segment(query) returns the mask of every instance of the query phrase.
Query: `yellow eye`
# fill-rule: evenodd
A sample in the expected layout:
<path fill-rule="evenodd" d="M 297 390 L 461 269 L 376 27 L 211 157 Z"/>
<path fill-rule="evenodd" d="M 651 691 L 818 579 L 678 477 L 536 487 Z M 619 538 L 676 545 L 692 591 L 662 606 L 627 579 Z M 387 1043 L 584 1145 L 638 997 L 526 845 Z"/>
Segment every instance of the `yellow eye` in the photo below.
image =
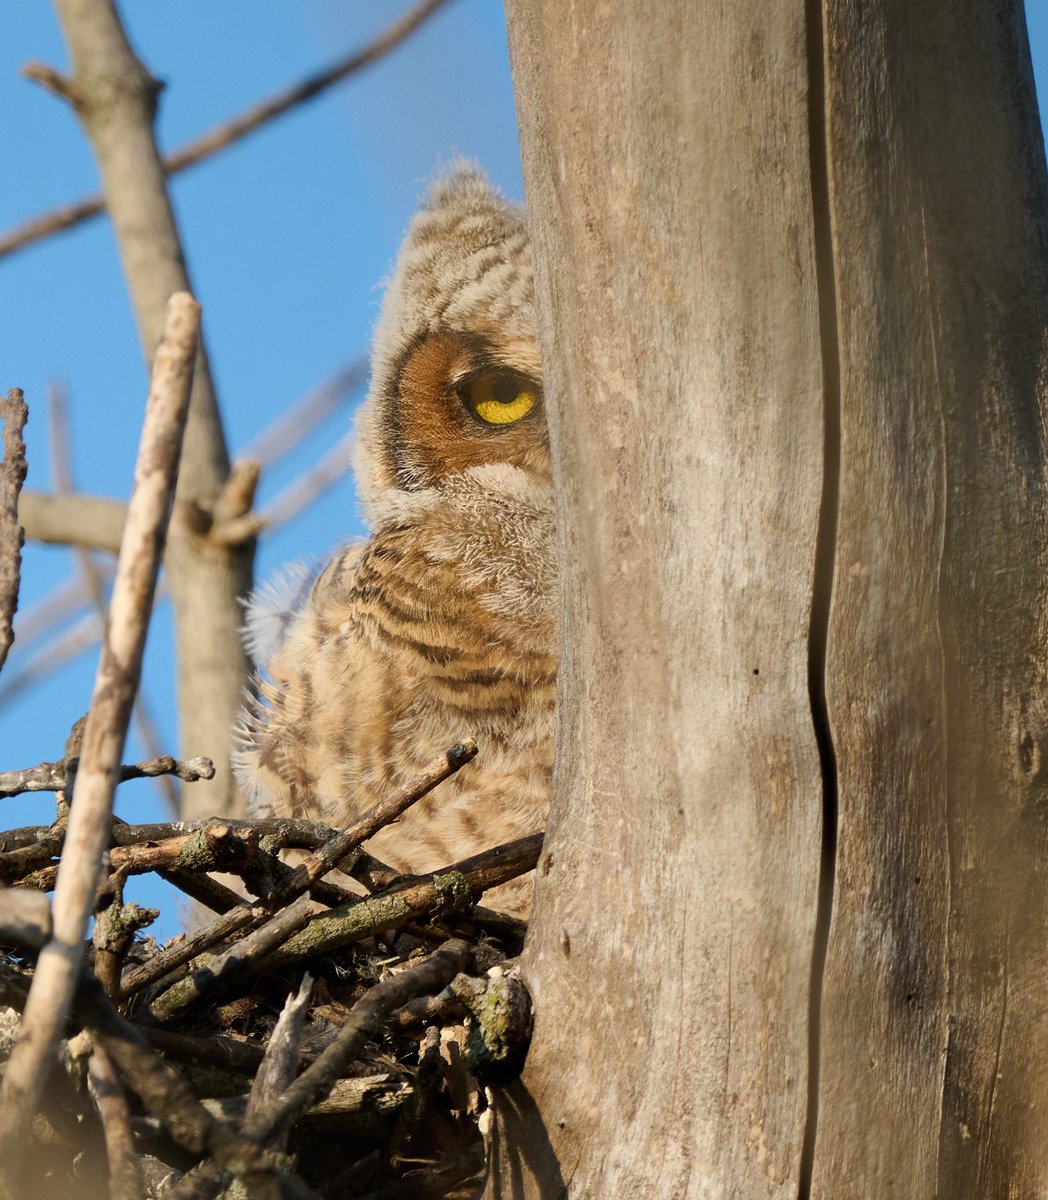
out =
<path fill-rule="evenodd" d="M 488 372 L 469 381 L 463 388 L 463 399 L 480 420 L 490 425 L 508 425 L 519 421 L 533 409 L 538 398 L 538 389 L 532 382 L 521 376 L 504 372 Z"/>

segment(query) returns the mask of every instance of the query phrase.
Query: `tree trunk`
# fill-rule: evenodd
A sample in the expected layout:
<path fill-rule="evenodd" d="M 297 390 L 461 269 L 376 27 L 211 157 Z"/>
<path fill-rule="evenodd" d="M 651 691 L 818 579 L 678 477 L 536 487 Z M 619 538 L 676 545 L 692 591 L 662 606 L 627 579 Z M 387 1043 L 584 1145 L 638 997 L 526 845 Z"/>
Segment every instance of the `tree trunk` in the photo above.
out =
<path fill-rule="evenodd" d="M 822 472 L 822 382 L 809 179 L 803 10 L 798 5 L 754 6 L 752 13 L 684 3 L 604 5 L 550 1 L 510 5 L 510 25 L 557 475 L 565 615 L 559 736 L 562 749 L 527 961 L 538 1024 L 523 1083 L 499 1104 L 505 1184 L 517 1170 L 541 1181 L 533 1194 L 587 1196 L 794 1195 L 806 1110 L 808 990 L 820 861 L 821 772 L 808 695 L 808 648 Z"/>
<path fill-rule="evenodd" d="M 824 986 L 820 1109 L 813 1196 L 998 1198 L 1048 1195 L 1048 859 L 1045 836 L 1048 813 L 1048 503 L 1045 484 L 1048 293 L 1048 192 L 1022 5 L 1018 0 L 925 4 L 885 0 L 874 6 L 826 5 L 826 130 L 838 313 L 841 416 L 839 524 L 826 686 L 839 772 L 839 834 L 834 914 Z"/>
<path fill-rule="evenodd" d="M 180 741 L 183 758 L 207 755 L 215 760 L 216 776 L 185 791 L 182 815 L 186 820 L 213 814 L 245 815 L 229 766 L 230 732 L 248 673 L 248 662 L 238 634 L 243 615 L 238 601 L 251 590 L 254 542 L 229 547 L 207 537 L 207 523 L 215 514 L 230 474 L 230 462 L 204 345 L 201 338 L 165 563 L 173 601 L 177 647 Z M 55 0 L 74 68 L 67 86 L 96 156 L 146 361 L 151 363 L 161 335 L 169 295 L 191 288 L 152 125 L 158 86 L 129 45 L 113 0 Z"/>
<path fill-rule="evenodd" d="M 508 0 L 509 20 L 557 481 L 565 608 L 556 787 L 524 970 L 536 1002 L 536 1034 L 523 1079 L 497 1096 L 489 1196 L 906 1198 L 1034 1196 L 1048 1189 L 1048 1146 L 1036 1124 L 1048 1102 L 1048 856 L 1048 724 L 1045 577 L 1048 559 L 1044 382 L 1048 285 L 1047 193 L 1021 3 L 873 4 L 635 5 L 623 0 Z"/>

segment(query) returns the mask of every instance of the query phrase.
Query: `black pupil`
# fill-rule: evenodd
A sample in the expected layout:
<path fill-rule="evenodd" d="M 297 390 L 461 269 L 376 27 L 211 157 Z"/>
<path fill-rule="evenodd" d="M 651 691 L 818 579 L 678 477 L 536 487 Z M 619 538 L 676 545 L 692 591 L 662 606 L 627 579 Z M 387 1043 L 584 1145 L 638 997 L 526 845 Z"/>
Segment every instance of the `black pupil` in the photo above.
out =
<path fill-rule="evenodd" d="M 505 377 L 496 379 L 492 384 L 491 389 L 492 395 L 496 402 L 502 405 L 512 404 L 518 397 L 521 389 L 518 381 Z"/>

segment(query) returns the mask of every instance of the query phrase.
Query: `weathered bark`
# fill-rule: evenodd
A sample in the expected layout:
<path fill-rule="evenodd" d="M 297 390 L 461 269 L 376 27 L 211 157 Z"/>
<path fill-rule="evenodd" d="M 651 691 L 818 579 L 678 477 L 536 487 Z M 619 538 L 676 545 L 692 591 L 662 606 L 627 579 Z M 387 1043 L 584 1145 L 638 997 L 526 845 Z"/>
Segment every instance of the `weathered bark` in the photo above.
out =
<path fill-rule="evenodd" d="M 839 769 L 838 870 L 824 992 L 819 1125 L 812 1195 L 997 1199 L 1048 1195 L 1048 857 L 1045 853 L 1048 806 L 1048 494 L 1045 481 L 1048 302 L 1048 191 L 1021 0 L 972 0 L 946 5 L 884 0 L 873 6 L 826 4 L 826 128 L 840 363 L 840 504 L 826 688 Z"/>
<path fill-rule="evenodd" d="M 560 760 L 525 967 L 536 1005 L 535 1037 L 522 1082 L 499 1097 L 492 1196 L 796 1197 L 806 1114 L 808 991 L 820 863 L 821 773 L 808 696 L 808 634 L 821 493 L 822 377 L 810 192 L 804 9 L 800 3 L 750 6 L 529 1 L 508 6 L 556 475 L 565 608 L 559 715 Z"/>
<path fill-rule="evenodd" d="M 499 1096 L 488 1196 L 1023 1198 L 1048 1192 L 1048 954 L 1048 678 L 1048 435 L 1048 192 L 1020 0 L 942 5 L 793 3 L 726 7 L 585 0 L 509 0 L 510 30 L 552 426 L 565 595 L 558 773 L 525 968 L 536 1002 L 535 1039 L 522 1081 Z"/>
<path fill-rule="evenodd" d="M 185 796 L 185 817 L 235 813 L 241 808 L 228 764 L 229 734 L 249 667 L 238 633 L 242 617 L 238 599 L 250 590 L 253 542 L 230 547 L 206 537 L 206 522 L 229 476 L 230 463 L 203 342 L 195 370 L 190 412 L 165 562 L 175 611 L 181 748 L 186 758 L 205 754 L 216 762 L 216 777 Z M 158 86 L 129 45 L 113 0 L 55 0 L 72 59 L 72 75 L 64 86 L 88 134 L 97 160 L 146 360 L 151 361 L 160 337 L 167 300 L 173 292 L 191 289 L 152 125 Z"/>

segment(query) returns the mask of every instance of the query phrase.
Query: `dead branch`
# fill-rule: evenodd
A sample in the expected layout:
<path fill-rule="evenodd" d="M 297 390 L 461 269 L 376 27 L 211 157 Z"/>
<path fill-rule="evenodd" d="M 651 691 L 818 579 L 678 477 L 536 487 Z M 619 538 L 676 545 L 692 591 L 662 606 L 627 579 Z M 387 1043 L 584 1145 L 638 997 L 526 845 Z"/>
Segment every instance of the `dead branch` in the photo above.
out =
<path fill-rule="evenodd" d="M 225 739 L 234 719 L 249 666 L 237 633 L 241 617 L 238 598 L 251 590 L 251 545 L 220 552 L 214 547 L 203 548 L 183 514 L 194 506 L 209 510 L 229 475 L 230 459 L 202 338 L 198 347 L 166 559 L 174 609 L 179 668 L 178 688 L 184 757 L 210 752 L 216 763 L 216 776 L 186 797 L 186 803 L 213 814 L 233 812 L 235 792 L 227 760 Z M 58 0 L 57 9 L 72 64 L 71 81 L 79 98 L 75 110 L 89 140 L 97 162 L 146 360 L 151 362 L 161 337 L 168 298 L 191 288 L 153 131 L 158 85 L 132 51 L 113 0 Z"/>
<path fill-rule="evenodd" d="M 0 670 L 2 668 L 14 638 L 12 623 L 19 595 L 21 552 L 25 536 L 18 519 L 18 503 L 27 468 L 23 432 L 29 414 L 21 389 L 12 388 L 0 402 L 0 418 L 3 422 L 3 460 L 0 469 Z"/>
<path fill-rule="evenodd" d="M 86 727 L 63 858 L 56 882 L 53 937 L 41 951 L 21 1029 L 0 1088 L 0 1172 L 15 1173 L 25 1142 L 25 1132 L 37 1106 L 51 1056 L 70 1005 L 111 816 L 115 778 L 136 687 L 187 412 L 199 323 L 199 305 L 183 292 L 171 298 L 166 336 L 157 352 L 125 534 L 119 562 L 107 634 Z"/>
<path fill-rule="evenodd" d="M 93 976 L 80 975 L 73 1011 L 74 1019 L 92 1032 L 110 1056 L 122 1076 L 147 1109 L 160 1119 L 177 1143 L 196 1155 L 210 1154 L 238 1175 L 249 1167 L 264 1169 L 258 1149 L 210 1115 L 180 1076 L 156 1056 L 138 1029 L 119 1015 Z"/>
<path fill-rule="evenodd" d="M 144 1194 L 144 1181 L 141 1163 L 137 1155 L 131 1123 L 131 1114 L 127 1099 L 109 1055 L 101 1046 L 95 1046 L 88 1065 L 89 1082 L 102 1125 L 109 1168 L 110 1200 L 139 1200 Z"/>
<path fill-rule="evenodd" d="M 52 933 L 51 908 L 50 901 L 40 893 L 19 889 L 0 887 L 0 942 L 38 949 L 46 943 Z"/>
<path fill-rule="evenodd" d="M 256 1077 L 247 1101 L 242 1127 L 245 1134 L 250 1137 L 255 1136 L 255 1126 L 269 1108 L 276 1104 L 280 1096 L 292 1082 L 297 1072 L 304 1028 L 312 995 L 313 978 L 306 972 L 297 992 L 289 995 L 271 1036 L 262 1065 Z M 273 1143 L 273 1148 L 281 1152 L 285 1151 L 288 1129 L 284 1128 Z"/>
<path fill-rule="evenodd" d="M 240 140 L 269 122 L 319 95 L 328 88 L 376 61 L 397 46 L 447 0 L 426 0 L 393 23 L 371 43 L 328 68 L 280 92 L 193 140 L 163 159 L 162 168 L 167 175 L 174 174 L 200 162 Z M 106 200 L 101 194 L 76 201 L 30 220 L 0 237 L 0 258 L 100 214 L 105 210 Z M 44 64 L 30 63 L 23 70 L 24 74 L 63 98 L 82 103 L 73 82 Z"/>
<path fill-rule="evenodd" d="M 305 925 L 309 919 L 310 901 L 308 895 L 303 895 L 224 953 L 208 961 L 186 978 L 177 982 L 149 1005 L 147 1011 L 150 1017 L 159 1024 L 165 1024 L 180 1016 L 191 1006 L 212 995 L 226 991 Z"/>
<path fill-rule="evenodd" d="M 118 553 L 127 513 L 127 505 L 118 500 L 81 493 L 67 495 L 47 493 L 26 488 L 20 499 L 18 512 L 29 539 L 43 543 L 76 546 Z"/>
<path fill-rule="evenodd" d="M 260 1140 L 267 1140 L 278 1131 L 288 1128 L 295 1118 L 330 1089 L 346 1065 L 352 1062 L 359 1053 L 367 1039 L 376 1035 L 389 1015 L 402 1005 L 422 994 L 439 992 L 459 973 L 465 970 L 470 958 L 470 948 L 466 942 L 453 938 L 416 966 L 407 968 L 370 988 L 353 1007 L 351 1017 L 313 1065 L 306 1069 L 267 1110 L 258 1114 L 253 1124 L 254 1135 Z"/>
<path fill-rule="evenodd" d="M 485 891 L 533 870 L 541 853 L 542 835 L 537 834 L 511 842 L 457 863 L 393 890 L 366 897 L 313 918 L 304 930 L 287 941 L 269 958 L 267 966 L 273 969 L 325 954 L 366 937 L 403 926 L 429 914 L 463 907 Z"/>
<path fill-rule="evenodd" d="M 430 761 L 412 784 L 389 797 L 377 802 L 343 832 L 337 834 L 297 867 L 288 889 L 289 893 L 303 890 L 334 867 L 361 843 L 398 818 L 405 811 L 440 783 L 476 757 L 477 747 L 473 740 L 468 739 L 452 747 L 444 754 Z"/>
<path fill-rule="evenodd" d="M 214 765 L 210 759 L 201 757 L 182 762 L 167 755 L 134 764 L 125 764 L 117 768 L 117 782 L 168 775 L 173 775 L 185 782 L 195 782 L 201 779 L 210 779 L 214 773 Z M 26 792 L 57 791 L 64 787 L 67 764 L 63 761 L 47 762 L 19 771 L 0 772 L 0 798 L 9 798 Z"/>
<path fill-rule="evenodd" d="M 158 909 L 144 908 L 134 903 L 124 904 L 121 886 L 118 888 L 110 905 L 97 914 L 92 939 L 95 950 L 95 973 L 110 999 L 117 999 L 120 991 L 120 977 L 124 959 L 137 931 L 153 923 L 159 916 Z"/>
<path fill-rule="evenodd" d="M 303 1114 L 303 1118 L 329 1116 L 350 1117 L 354 1115 L 395 1112 L 413 1095 L 413 1087 L 400 1078 L 389 1074 L 340 1079 L 333 1085 L 329 1093 L 307 1108 Z M 217 1099 L 205 1099 L 203 1103 L 206 1109 L 217 1117 L 227 1120 L 239 1120 L 244 1122 L 244 1132 L 248 1133 L 246 1117 L 249 1099 L 241 1095 Z"/>
<path fill-rule="evenodd" d="M 71 495 L 76 489 L 71 443 L 67 391 L 59 382 L 52 382 L 47 389 L 48 426 L 51 456 L 52 473 L 56 490 L 60 495 Z M 103 623 L 107 613 L 106 593 L 111 574 L 91 551 L 82 547 L 73 547 L 80 584 Z M 159 739 L 144 693 L 140 690 L 135 702 L 134 717 L 137 730 L 149 757 L 155 759 L 160 758 Z M 156 786 L 167 802 L 173 815 L 178 809 L 178 792 L 167 773 L 156 776 Z"/>
<path fill-rule="evenodd" d="M 458 770 L 476 754 L 475 744 L 467 742 L 456 745 L 426 766 L 415 783 L 392 797 L 378 802 L 363 814 L 349 831 L 335 834 L 322 845 L 338 849 L 338 857 L 333 857 L 330 849 L 321 857 L 319 852 L 296 869 L 294 881 L 289 881 L 281 890 L 279 900 L 287 903 L 309 888 L 310 883 L 335 865 L 340 865 L 357 844 L 347 837 L 348 832 L 361 841 L 371 836 L 432 790 L 437 784 Z M 272 902 L 261 900 L 250 905 L 242 904 L 230 910 L 206 928 L 135 972 L 133 979 L 125 981 L 123 994 L 127 995 L 239 932 L 262 924 L 272 917 Z"/>

